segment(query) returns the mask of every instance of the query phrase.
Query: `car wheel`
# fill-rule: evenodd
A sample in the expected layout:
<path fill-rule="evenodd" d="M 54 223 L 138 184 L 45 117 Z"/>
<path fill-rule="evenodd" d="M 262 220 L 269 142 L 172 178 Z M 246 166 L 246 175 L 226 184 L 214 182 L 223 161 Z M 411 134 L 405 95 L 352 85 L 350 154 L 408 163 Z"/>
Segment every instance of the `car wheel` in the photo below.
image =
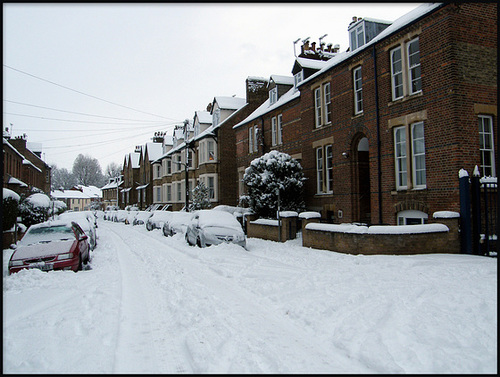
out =
<path fill-rule="evenodd" d="M 197 246 L 201 248 L 202 248 L 202 245 L 200 237 L 198 237 L 197 240 Z"/>
<path fill-rule="evenodd" d="M 82 271 L 83 269 L 83 263 L 81 253 L 79 254 L 79 258 L 78 271 Z"/>
<path fill-rule="evenodd" d="M 164 227 L 163 226 L 162 230 L 165 237 L 168 237 L 169 235 L 169 234 L 168 230 Z"/>
<path fill-rule="evenodd" d="M 152 230 L 151 225 L 150 223 L 146 223 L 146 228 L 149 232 L 150 231 Z"/>
<path fill-rule="evenodd" d="M 190 241 L 188 236 L 186 232 L 185 239 L 189 246 L 193 246 Z"/>

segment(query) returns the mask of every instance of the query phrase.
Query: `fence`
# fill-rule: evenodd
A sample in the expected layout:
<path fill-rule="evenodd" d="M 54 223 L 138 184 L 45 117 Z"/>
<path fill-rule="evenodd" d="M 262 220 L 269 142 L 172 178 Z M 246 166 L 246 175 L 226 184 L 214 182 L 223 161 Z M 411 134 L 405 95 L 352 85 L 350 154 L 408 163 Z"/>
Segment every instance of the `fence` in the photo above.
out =
<path fill-rule="evenodd" d="M 499 206 L 497 181 L 497 177 L 486 177 L 480 178 L 477 166 L 471 179 L 467 172 L 462 169 L 459 174 L 460 200 L 461 224 L 461 251 L 464 253 L 491 256 L 497 256 L 498 248 L 498 238 L 500 222 L 499 219 Z"/>

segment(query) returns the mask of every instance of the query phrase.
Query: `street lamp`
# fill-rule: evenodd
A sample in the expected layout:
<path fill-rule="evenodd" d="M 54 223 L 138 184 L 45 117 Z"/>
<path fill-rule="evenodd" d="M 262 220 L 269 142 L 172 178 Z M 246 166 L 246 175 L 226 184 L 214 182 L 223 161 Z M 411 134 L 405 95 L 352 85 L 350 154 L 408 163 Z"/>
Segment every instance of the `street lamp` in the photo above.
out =
<path fill-rule="evenodd" d="M 184 165 L 185 169 L 185 208 L 186 212 L 189 212 L 189 181 L 188 177 L 189 159 L 189 150 L 192 146 L 190 142 L 188 142 L 188 126 L 190 120 L 186 119 L 182 126 L 175 126 L 175 129 L 183 129 L 184 137 L 186 161 L 185 163 L 181 162 L 173 162 L 182 165 Z"/>

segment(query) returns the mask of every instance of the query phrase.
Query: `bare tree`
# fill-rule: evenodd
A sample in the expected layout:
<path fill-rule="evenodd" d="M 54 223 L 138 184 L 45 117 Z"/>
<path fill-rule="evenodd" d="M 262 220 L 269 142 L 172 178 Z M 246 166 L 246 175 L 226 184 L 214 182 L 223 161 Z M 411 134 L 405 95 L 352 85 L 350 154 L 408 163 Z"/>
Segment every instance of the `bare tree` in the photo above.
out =
<path fill-rule="evenodd" d="M 122 167 L 115 162 L 111 162 L 106 168 L 105 173 L 105 177 L 108 178 L 114 178 L 120 176 L 122 173 Z"/>
<path fill-rule="evenodd" d="M 56 165 L 51 165 L 51 189 L 54 190 L 67 189 L 71 189 L 77 182 L 75 176 L 69 171 L 65 168 L 58 169 Z"/>
<path fill-rule="evenodd" d="M 84 186 L 94 186 L 101 187 L 105 183 L 105 179 L 102 173 L 102 171 L 98 160 L 87 155 L 86 156 L 79 154 L 75 160 L 73 166 L 73 174 L 76 178 L 77 184 L 80 184 Z"/>

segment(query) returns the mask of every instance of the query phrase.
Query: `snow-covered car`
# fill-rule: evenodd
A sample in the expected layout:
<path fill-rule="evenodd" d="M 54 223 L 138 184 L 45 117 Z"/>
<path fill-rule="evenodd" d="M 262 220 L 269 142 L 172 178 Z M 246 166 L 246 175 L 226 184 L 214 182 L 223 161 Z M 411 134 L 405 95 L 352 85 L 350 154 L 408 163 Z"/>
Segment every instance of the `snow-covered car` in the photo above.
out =
<path fill-rule="evenodd" d="M 130 210 L 128 211 L 127 212 L 126 219 L 124 220 L 125 224 L 132 224 L 135 218 L 139 212 L 139 210 Z"/>
<path fill-rule="evenodd" d="M 162 229 L 164 222 L 169 219 L 172 214 L 172 212 L 171 211 L 167 211 L 157 210 L 158 211 L 154 211 L 152 216 L 147 219 L 146 224 L 146 228 L 148 231 L 152 231 L 154 229 Z"/>
<path fill-rule="evenodd" d="M 113 214 L 112 221 L 117 222 L 121 222 L 125 223 L 128 217 L 128 211 L 124 210 L 118 210 Z"/>
<path fill-rule="evenodd" d="M 43 271 L 60 270 L 70 270 L 77 271 L 83 269 L 83 264 L 88 263 L 90 256 L 88 237 L 80 226 L 75 222 L 70 222 L 62 220 L 55 220 L 39 224 L 32 225 L 18 244 L 9 261 L 9 274 L 15 273 L 23 269 L 39 269 Z"/>
<path fill-rule="evenodd" d="M 189 222 L 192 216 L 192 213 L 187 212 L 175 211 L 177 212 L 172 212 L 170 217 L 166 219 L 163 225 L 162 229 L 165 236 L 172 236 L 177 233 L 181 233 L 184 234 L 186 230 L 188 222 Z"/>
<path fill-rule="evenodd" d="M 246 237 L 240 224 L 233 215 L 225 211 L 211 210 L 200 210 L 193 213 L 186 230 L 185 239 L 189 245 L 197 245 L 203 247 L 223 243 L 234 243 L 246 248 Z"/>
<path fill-rule="evenodd" d="M 147 219 L 153 215 L 153 213 L 149 211 L 139 211 L 136 215 L 133 220 L 132 225 L 143 225 L 146 223 Z"/>
<path fill-rule="evenodd" d="M 70 212 L 65 212 L 57 216 L 57 219 L 68 222 L 75 221 L 82 228 L 85 233 L 89 238 L 90 249 L 94 250 L 97 244 L 97 225 L 95 217 L 91 211 L 80 211 L 82 212 L 74 211 Z"/>

